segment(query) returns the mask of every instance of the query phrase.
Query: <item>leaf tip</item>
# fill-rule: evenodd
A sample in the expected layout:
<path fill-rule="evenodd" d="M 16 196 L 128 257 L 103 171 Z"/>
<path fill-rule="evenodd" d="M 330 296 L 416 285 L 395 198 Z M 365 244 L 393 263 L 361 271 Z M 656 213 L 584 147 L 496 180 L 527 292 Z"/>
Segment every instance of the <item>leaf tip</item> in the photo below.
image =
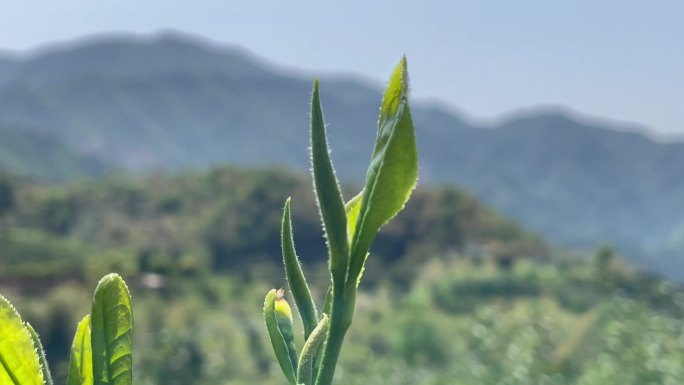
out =
<path fill-rule="evenodd" d="M 115 273 L 109 273 L 101 278 L 98 284 L 96 289 L 102 287 L 107 287 L 111 285 L 118 286 L 124 289 L 130 298 L 130 292 L 127 285 L 125 281 L 119 274 Z"/>
<path fill-rule="evenodd" d="M 267 313 L 272 305 L 274 305 L 276 296 L 276 290 L 274 289 L 270 289 L 267 293 L 264 300 L 264 305 L 263 312 L 264 310 L 264 315 L 267 315 Z"/>
<path fill-rule="evenodd" d="M 289 304 L 285 298 L 285 290 L 281 288 L 276 291 L 275 310 L 276 314 L 282 317 L 287 318 L 291 322 L 293 321 L 293 317 L 292 313 L 291 308 Z"/>

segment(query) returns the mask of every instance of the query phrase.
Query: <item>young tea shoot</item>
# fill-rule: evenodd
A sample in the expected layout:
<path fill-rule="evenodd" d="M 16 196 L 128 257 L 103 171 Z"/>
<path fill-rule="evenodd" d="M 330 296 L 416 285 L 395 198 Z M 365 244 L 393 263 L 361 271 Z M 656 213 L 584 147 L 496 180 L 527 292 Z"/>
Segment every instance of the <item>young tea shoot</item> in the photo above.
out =
<path fill-rule="evenodd" d="M 324 306 L 320 308 L 316 306 L 298 260 L 293 239 L 289 198 L 285 203 L 282 221 L 282 251 L 287 280 L 304 328 L 304 344 L 301 354 L 297 355 L 292 327 L 292 313 L 281 291 L 271 290 L 265 298 L 264 315 L 269 336 L 278 362 L 290 385 L 331 385 L 345 336 L 353 320 L 357 290 L 372 243 L 381 227 L 394 217 L 403 208 L 416 184 L 418 171 L 418 156 L 413 125 L 408 100 L 408 77 L 406 61 L 404 57 L 392 74 L 382 99 L 376 139 L 363 189 L 358 195 L 345 202 L 331 160 L 320 97 L 318 80 L 314 82 L 311 104 L 311 156 L 313 183 L 326 240 L 331 280 Z"/>

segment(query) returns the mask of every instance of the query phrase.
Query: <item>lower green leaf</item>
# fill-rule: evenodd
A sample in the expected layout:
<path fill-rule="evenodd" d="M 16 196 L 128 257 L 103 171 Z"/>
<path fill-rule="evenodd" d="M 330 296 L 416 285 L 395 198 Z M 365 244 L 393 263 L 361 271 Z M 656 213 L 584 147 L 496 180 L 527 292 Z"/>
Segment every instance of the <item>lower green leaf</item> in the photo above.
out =
<path fill-rule="evenodd" d="M 294 299 L 300 314 L 304 328 L 304 338 L 307 339 L 317 324 L 317 313 L 315 304 L 312 297 L 294 247 L 290 210 L 290 199 L 288 198 L 285 204 L 283 213 L 282 222 L 281 243 L 286 275 L 292 295 Z"/>
<path fill-rule="evenodd" d="M 302 350 L 299 360 L 297 371 L 297 380 L 298 384 L 311 385 L 313 380 L 313 366 L 316 355 L 326 338 L 329 327 L 329 317 L 325 314 L 323 314 L 322 318 L 307 340 Z"/>
<path fill-rule="evenodd" d="M 38 356 L 41 367 L 45 385 L 53 385 L 53 381 L 49 367 L 42 344 L 40 340 L 38 335 L 33 327 L 26 321 L 25 325 L 31 336 L 33 343 L 35 349 Z"/>
<path fill-rule="evenodd" d="M 20 316 L 16 310 L 4 296 L 0 295 L 0 384 L 5 385 L 43 385 L 43 374 L 30 332 L 25 326 Z"/>
<path fill-rule="evenodd" d="M 90 315 L 86 315 L 79 323 L 72 343 L 68 376 L 67 385 L 93 385 L 93 374 L 92 359 L 91 340 Z"/>
<path fill-rule="evenodd" d="M 296 361 L 293 361 L 290 349 L 290 345 L 283 334 L 279 325 L 279 320 L 283 315 L 282 313 L 280 318 L 276 313 L 276 303 L 278 295 L 275 289 L 271 289 L 265 297 L 263 312 L 264 318 L 271 343 L 278 362 L 289 384 L 296 385 L 295 379 Z M 280 312 L 283 313 L 282 308 Z"/>
<path fill-rule="evenodd" d="M 91 333 L 93 368 L 93 379 L 95 385 L 132 385 L 132 334 L 133 318 L 130 294 L 126 285 L 122 278 L 116 274 L 109 274 L 101 279 L 96 289 L 93 301 L 91 315 Z"/>

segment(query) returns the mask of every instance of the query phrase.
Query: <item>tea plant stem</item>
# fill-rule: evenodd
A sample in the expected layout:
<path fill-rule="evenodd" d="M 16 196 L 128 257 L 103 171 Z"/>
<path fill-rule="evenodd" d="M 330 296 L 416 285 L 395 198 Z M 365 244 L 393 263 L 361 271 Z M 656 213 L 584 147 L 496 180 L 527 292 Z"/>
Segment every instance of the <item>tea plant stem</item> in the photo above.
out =
<path fill-rule="evenodd" d="M 343 287 L 340 293 L 333 293 L 333 305 L 331 311 L 330 328 L 319 373 L 316 381 L 316 385 L 330 385 L 333 379 L 337 363 L 346 333 L 349 328 L 353 314 L 355 303 L 354 297 L 345 299 Z"/>

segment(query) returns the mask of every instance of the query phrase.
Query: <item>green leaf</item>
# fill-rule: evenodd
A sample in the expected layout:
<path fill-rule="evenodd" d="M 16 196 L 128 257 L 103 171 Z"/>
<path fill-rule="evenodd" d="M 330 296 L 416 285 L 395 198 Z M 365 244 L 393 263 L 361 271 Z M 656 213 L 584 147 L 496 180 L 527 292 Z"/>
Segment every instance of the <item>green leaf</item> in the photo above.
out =
<path fill-rule="evenodd" d="M 306 341 L 299 359 L 297 371 L 297 383 L 300 384 L 311 385 L 313 380 L 313 368 L 314 360 L 319 349 L 325 339 L 326 338 L 329 326 L 329 320 L 328 315 L 324 314 L 317 326 Z"/>
<path fill-rule="evenodd" d="M 333 287 L 329 286 L 326 292 L 325 302 L 324 304 L 323 313 L 330 315 L 331 314 L 333 297 Z"/>
<path fill-rule="evenodd" d="M 293 364 L 297 364 L 297 349 L 294 340 L 294 334 L 292 310 L 289 304 L 285 298 L 285 289 L 280 289 L 276 291 L 275 311 L 278 327 L 288 350 L 290 360 Z"/>
<path fill-rule="evenodd" d="M 345 208 L 347 223 L 347 231 L 348 241 L 350 245 L 353 239 L 354 233 L 355 235 L 356 226 L 361 207 L 361 203 L 363 195 L 363 191 L 357 195 L 345 204 Z"/>
<path fill-rule="evenodd" d="M 34 344 L 30 333 L 25 326 L 20 316 L 16 310 L 4 296 L 0 295 L 0 384 L 15 385 L 43 385 L 43 375 L 38 356 L 34 348 Z"/>
<path fill-rule="evenodd" d="M 68 374 L 67 385 L 93 385 L 93 369 L 91 341 L 90 315 L 86 315 L 79 323 L 75 334 L 71 349 L 70 361 Z"/>
<path fill-rule="evenodd" d="M 278 362 L 289 384 L 295 385 L 295 369 L 296 371 L 295 363 L 292 361 L 288 345 L 280 330 L 275 309 L 275 304 L 277 296 L 275 288 L 268 292 L 265 298 L 263 312 L 267 329 L 272 346 Z"/>
<path fill-rule="evenodd" d="M 292 231 L 290 207 L 290 198 L 288 198 L 285 204 L 282 220 L 281 245 L 286 275 L 292 295 L 301 316 L 305 332 L 305 341 L 317 325 L 317 310 L 299 262 L 294 245 Z"/>
<path fill-rule="evenodd" d="M 95 291 L 91 314 L 91 333 L 94 385 L 106 384 L 111 385 L 130 385 L 132 381 L 132 336 L 133 318 L 130 294 L 126 285 L 122 278 L 116 274 L 109 274 L 101 279 Z"/>
<path fill-rule="evenodd" d="M 351 255 L 349 275 L 347 279 L 347 285 L 358 284 L 358 279 L 364 265 L 367 253 L 371 244 L 380 228 L 391 219 L 403 208 L 416 184 L 418 172 L 418 155 L 413 125 L 408 100 L 408 77 L 406 61 L 403 57 L 400 64 L 396 67 L 383 97 L 376 141 L 367 175 L 355 231 L 351 246 Z"/>
<path fill-rule="evenodd" d="M 346 216 L 344 203 L 330 157 L 323 114 L 319 94 L 319 84 L 317 79 L 314 84 L 311 105 L 311 155 L 314 186 L 330 254 L 330 267 L 333 279 L 343 284 L 346 278 L 348 266 L 348 252 L 349 248 L 346 231 Z"/>
<path fill-rule="evenodd" d="M 35 330 L 30 324 L 31 323 L 26 322 L 25 325 L 31 336 L 35 350 L 38 355 L 39 360 L 41 367 L 45 385 L 53 385 L 53 381 L 43 347 L 38 335 Z"/>

